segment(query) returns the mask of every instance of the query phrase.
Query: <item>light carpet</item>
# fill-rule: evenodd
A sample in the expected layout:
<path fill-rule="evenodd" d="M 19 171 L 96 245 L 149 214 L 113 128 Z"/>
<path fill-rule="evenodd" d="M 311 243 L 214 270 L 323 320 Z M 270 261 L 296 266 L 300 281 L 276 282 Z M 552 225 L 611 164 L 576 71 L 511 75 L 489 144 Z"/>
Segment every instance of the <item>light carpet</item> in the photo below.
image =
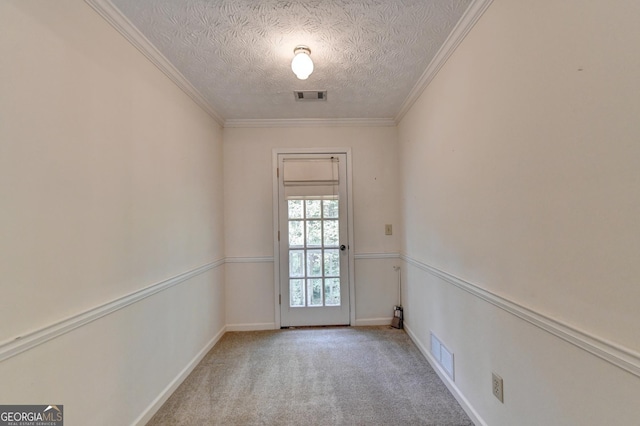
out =
<path fill-rule="evenodd" d="M 147 425 L 409 425 L 460 426 L 473 424 L 423 356 L 404 331 L 386 327 L 339 327 L 335 328 L 304 328 L 249 332 L 227 332 L 150 421 Z"/>

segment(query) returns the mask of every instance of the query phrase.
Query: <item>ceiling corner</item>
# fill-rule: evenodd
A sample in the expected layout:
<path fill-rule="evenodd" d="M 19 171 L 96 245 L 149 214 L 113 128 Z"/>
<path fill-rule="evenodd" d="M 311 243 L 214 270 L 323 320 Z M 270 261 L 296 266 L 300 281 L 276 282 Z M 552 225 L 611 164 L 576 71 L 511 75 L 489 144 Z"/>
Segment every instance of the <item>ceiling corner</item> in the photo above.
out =
<path fill-rule="evenodd" d="M 109 0 L 85 0 L 85 2 L 97 12 L 101 16 L 128 41 L 192 99 L 199 106 L 221 126 L 224 126 L 225 120 L 205 99 L 200 93 L 166 58 Z"/>
<path fill-rule="evenodd" d="M 448 59 L 453 53 L 483 14 L 491 4 L 493 0 L 473 0 L 463 15 L 424 72 L 418 80 L 404 101 L 398 113 L 394 118 L 395 122 L 399 123 L 407 112 L 428 86 Z"/>

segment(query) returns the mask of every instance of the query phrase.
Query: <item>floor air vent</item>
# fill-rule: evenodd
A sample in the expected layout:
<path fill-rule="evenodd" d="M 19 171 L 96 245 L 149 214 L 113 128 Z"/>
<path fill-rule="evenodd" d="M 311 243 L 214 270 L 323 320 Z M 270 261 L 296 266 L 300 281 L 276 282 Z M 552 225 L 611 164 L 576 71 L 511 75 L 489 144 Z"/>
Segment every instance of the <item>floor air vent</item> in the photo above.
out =
<path fill-rule="evenodd" d="M 327 97 L 327 90 L 323 91 L 294 91 L 294 96 L 296 101 L 326 101 Z"/>

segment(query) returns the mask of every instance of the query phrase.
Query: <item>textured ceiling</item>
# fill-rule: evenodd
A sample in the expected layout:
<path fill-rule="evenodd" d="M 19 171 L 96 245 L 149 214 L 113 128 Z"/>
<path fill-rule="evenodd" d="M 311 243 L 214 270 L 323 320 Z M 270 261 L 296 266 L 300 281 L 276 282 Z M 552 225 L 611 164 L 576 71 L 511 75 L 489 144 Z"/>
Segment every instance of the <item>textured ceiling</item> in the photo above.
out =
<path fill-rule="evenodd" d="M 113 4 L 189 81 L 220 116 L 227 120 L 316 118 L 335 119 L 355 118 L 382 119 L 395 117 L 415 85 L 470 4 L 472 0 L 318 0 L 314 1 L 248 0 L 110 0 Z M 313 74 L 305 81 L 298 80 L 289 68 L 294 47 L 301 44 L 309 46 L 315 66 Z M 294 101 L 293 90 L 328 90 L 327 101 L 303 103 Z"/>

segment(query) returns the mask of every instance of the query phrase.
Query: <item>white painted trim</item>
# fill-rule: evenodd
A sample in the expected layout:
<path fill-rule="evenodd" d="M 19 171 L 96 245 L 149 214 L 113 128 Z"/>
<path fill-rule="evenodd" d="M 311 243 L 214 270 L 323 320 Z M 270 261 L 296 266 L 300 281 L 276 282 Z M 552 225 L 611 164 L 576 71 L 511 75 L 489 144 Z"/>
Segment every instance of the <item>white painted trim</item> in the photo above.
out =
<path fill-rule="evenodd" d="M 281 150 L 277 149 L 272 149 L 272 194 L 273 242 L 274 246 L 273 250 L 274 256 L 274 297 L 275 313 L 274 317 L 275 327 L 278 330 L 281 326 L 281 316 L 280 305 L 281 301 L 280 288 L 280 246 L 278 238 L 279 234 L 279 184 L 277 171 L 279 166 L 278 163 L 278 156 Z"/>
<path fill-rule="evenodd" d="M 110 0 L 84 0 L 91 7 L 157 67 L 220 125 L 226 127 L 303 127 L 318 126 L 322 127 L 383 126 L 393 127 L 401 120 L 475 24 L 489 6 L 493 0 L 474 0 L 467 9 L 465 13 L 412 89 L 395 117 L 391 118 L 363 118 L 327 119 L 224 119 L 204 97 L 182 74 L 119 10 Z"/>
<path fill-rule="evenodd" d="M 226 127 L 315 127 L 347 127 L 380 126 L 391 127 L 396 126 L 415 102 L 485 11 L 493 0 L 474 0 L 467 9 L 465 13 L 412 89 L 402 105 L 397 115 L 392 118 L 363 118 L 327 119 L 224 119 L 204 97 L 182 74 L 119 10 L 110 0 L 84 0 L 91 7 L 157 67 L 220 125 Z"/>
<path fill-rule="evenodd" d="M 350 324 L 355 324 L 356 320 L 356 303 L 355 280 L 355 266 L 354 221 L 353 190 L 353 172 L 351 148 L 346 148 L 347 172 L 347 215 L 348 237 L 349 276 L 350 296 Z"/>
<path fill-rule="evenodd" d="M 205 346 L 165 388 L 132 424 L 142 426 L 146 424 L 155 414 L 196 367 L 227 331 L 225 327 L 222 328 Z"/>
<path fill-rule="evenodd" d="M 226 327 L 226 331 L 230 332 L 235 331 L 252 331 L 271 330 L 279 328 L 275 323 L 249 323 L 245 324 L 228 324 Z"/>
<path fill-rule="evenodd" d="M 356 321 L 355 316 L 356 307 L 355 302 L 355 279 L 354 236 L 353 205 L 353 193 L 352 152 L 351 148 L 339 147 L 325 147 L 321 148 L 274 148 L 272 151 L 272 193 L 273 225 L 274 259 L 274 286 L 275 328 L 281 328 L 280 301 L 280 250 L 278 238 L 279 220 L 278 206 L 279 202 L 278 196 L 279 186 L 278 178 L 276 172 L 278 165 L 278 155 L 283 154 L 305 154 L 344 153 L 346 157 L 347 179 L 347 217 L 348 237 L 349 274 L 350 324 L 355 324 Z"/>
<path fill-rule="evenodd" d="M 640 354 L 630 349 L 601 338 L 530 309 L 504 297 L 484 289 L 479 286 L 432 266 L 414 259 L 406 255 L 400 257 L 408 263 L 461 289 L 511 314 L 604 360 L 640 378 Z"/>
<path fill-rule="evenodd" d="M 225 122 L 224 118 L 218 113 L 202 95 L 140 31 L 108 0 L 84 0 L 90 6 L 157 67 L 172 81 L 182 90 L 199 106 L 213 118 L 219 125 L 223 126 Z"/>
<path fill-rule="evenodd" d="M 355 322 L 355 326 L 374 326 L 391 325 L 391 320 L 392 322 L 393 317 L 389 316 L 391 317 L 375 318 L 371 318 L 357 319 Z"/>
<path fill-rule="evenodd" d="M 233 264 L 234 263 L 274 263 L 274 256 L 263 256 L 261 257 L 229 257 L 225 258 L 225 263 Z"/>
<path fill-rule="evenodd" d="M 322 118 L 310 119 L 227 119 L 224 124 L 224 128 L 270 128 L 293 127 L 396 127 L 396 121 L 392 118 L 348 118 L 342 119 L 328 118 L 324 119 Z"/>
<path fill-rule="evenodd" d="M 403 324 L 405 330 L 411 339 L 429 363 L 445 385 L 467 414 L 474 423 L 476 425 L 487 426 L 487 424 L 475 410 L 463 394 L 458 388 L 448 374 L 434 358 L 426 346 L 418 339 L 416 334 L 411 329 L 405 320 Z"/>
<path fill-rule="evenodd" d="M 94 321 L 174 286 L 223 264 L 225 260 L 221 259 L 201 266 L 155 284 L 71 317 L 14 339 L 0 345 L 0 362 L 19 354 Z"/>
<path fill-rule="evenodd" d="M 422 75 L 412 89 L 394 119 L 396 123 L 399 123 L 415 102 L 434 78 L 446 62 L 483 14 L 490 5 L 493 0 L 474 0 L 469 6 L 462 17 L 432 60 Z"/>
<path fill-rule="evenodd" d="M 400 259 L 401 257 L 400 253 L 358 253 L 360 254 L 355 254 L 354 257 L 356 260 L 365 259 Z"/>

